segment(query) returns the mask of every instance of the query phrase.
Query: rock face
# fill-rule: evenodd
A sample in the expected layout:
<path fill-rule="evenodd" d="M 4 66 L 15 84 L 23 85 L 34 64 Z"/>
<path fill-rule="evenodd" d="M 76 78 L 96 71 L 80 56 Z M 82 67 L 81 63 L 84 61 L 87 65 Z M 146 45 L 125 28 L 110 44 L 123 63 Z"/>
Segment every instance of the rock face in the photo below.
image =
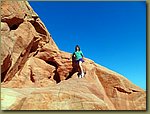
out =
<path fill-rule="evenodd" d="M 27 1 L 2 1 L 1 4 L 1 89 L 1 100 L 2 110 L 146 110 L 146 92 L 137 86 L 121 75 L 114 72 L 108 69 L 97 64 L 93 61 L 86 58 L 84 64 L 83 62 L 83 67 L 86 71 L 86 76 L 82 78 L 78 78 L 76 66 L 70 58 L 72 54 L 59 50 L 46 28 L 36 13 L 32 9 Z"/>

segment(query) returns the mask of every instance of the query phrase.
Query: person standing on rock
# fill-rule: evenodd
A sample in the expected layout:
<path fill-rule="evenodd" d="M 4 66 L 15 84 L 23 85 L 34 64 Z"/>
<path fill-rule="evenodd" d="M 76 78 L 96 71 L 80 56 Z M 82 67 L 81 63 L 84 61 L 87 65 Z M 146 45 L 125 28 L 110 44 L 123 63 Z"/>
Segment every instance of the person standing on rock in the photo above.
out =
<path fill-rule="evenodd" d="M 73 58 L 75 58 L 75 61 L 77 65 L 79 70 L 80 70 L 79 73 L 79 78 L 82 78 L 84 75 L 83 67 L 82 66 L 83 61 L 84 62 L 82 50 L 81 52 L 79 45 L 76 45 L 75 50 L 75 52 L 73 54 Z"/>

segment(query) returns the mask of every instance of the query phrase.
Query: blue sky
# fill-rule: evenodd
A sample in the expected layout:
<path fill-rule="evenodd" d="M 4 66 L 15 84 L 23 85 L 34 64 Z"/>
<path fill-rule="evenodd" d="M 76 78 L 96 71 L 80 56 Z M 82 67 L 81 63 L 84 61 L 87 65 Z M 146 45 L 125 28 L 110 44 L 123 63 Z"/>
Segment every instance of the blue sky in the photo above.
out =
<path fill-rule="evenodd" d="M 80 45 L 80 47 L 83 52 L 85 57 L 91 59 L 97 63 L 110 69 L 121 74 L 127 78 L 132 82 L 137 85 L 146 90 L 146 2 L 80 2 L 66 2 L 34 1 L 30 2 L 30 4 L 34 10 L 39 16 L 49 31 L 60 50 L 72 53 L 76 44 Z"/>

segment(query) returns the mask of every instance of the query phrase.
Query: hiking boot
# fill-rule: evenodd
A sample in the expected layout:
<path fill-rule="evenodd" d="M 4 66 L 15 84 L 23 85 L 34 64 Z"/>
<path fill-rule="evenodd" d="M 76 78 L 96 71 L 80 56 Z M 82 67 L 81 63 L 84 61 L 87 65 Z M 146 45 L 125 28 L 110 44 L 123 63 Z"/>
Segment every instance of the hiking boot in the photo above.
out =
<path fill-rule="evenodd" d="M 81 77 L 84 77 L 84 73 L 85 72 L 81 73 Z"/>
<path fill-rule="evenodd" d="M 83 75 L 79 74 L 79 78 L 82 78 L 82 76 Z"/>

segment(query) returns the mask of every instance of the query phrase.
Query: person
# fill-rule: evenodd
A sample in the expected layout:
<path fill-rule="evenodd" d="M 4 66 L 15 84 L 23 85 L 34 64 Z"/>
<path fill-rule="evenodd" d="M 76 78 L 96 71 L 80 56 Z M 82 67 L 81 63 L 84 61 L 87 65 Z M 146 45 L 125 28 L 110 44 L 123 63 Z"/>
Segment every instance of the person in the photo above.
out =
<path fill-rule="evenodd" d="M 83 69 L 82 64 L 84 61 L 83 56 L 84 58 L 82 51 L 80 49 L 79 45 L 76 45 L 75 48 L 75 52 L 73 54 L 73 58 L 75 58 L 75 61 L 78 67 L 79 71 L 78 70 L 79 74 L 79 78 L 82 78 L 84 76 L 84 72 Z"/>

